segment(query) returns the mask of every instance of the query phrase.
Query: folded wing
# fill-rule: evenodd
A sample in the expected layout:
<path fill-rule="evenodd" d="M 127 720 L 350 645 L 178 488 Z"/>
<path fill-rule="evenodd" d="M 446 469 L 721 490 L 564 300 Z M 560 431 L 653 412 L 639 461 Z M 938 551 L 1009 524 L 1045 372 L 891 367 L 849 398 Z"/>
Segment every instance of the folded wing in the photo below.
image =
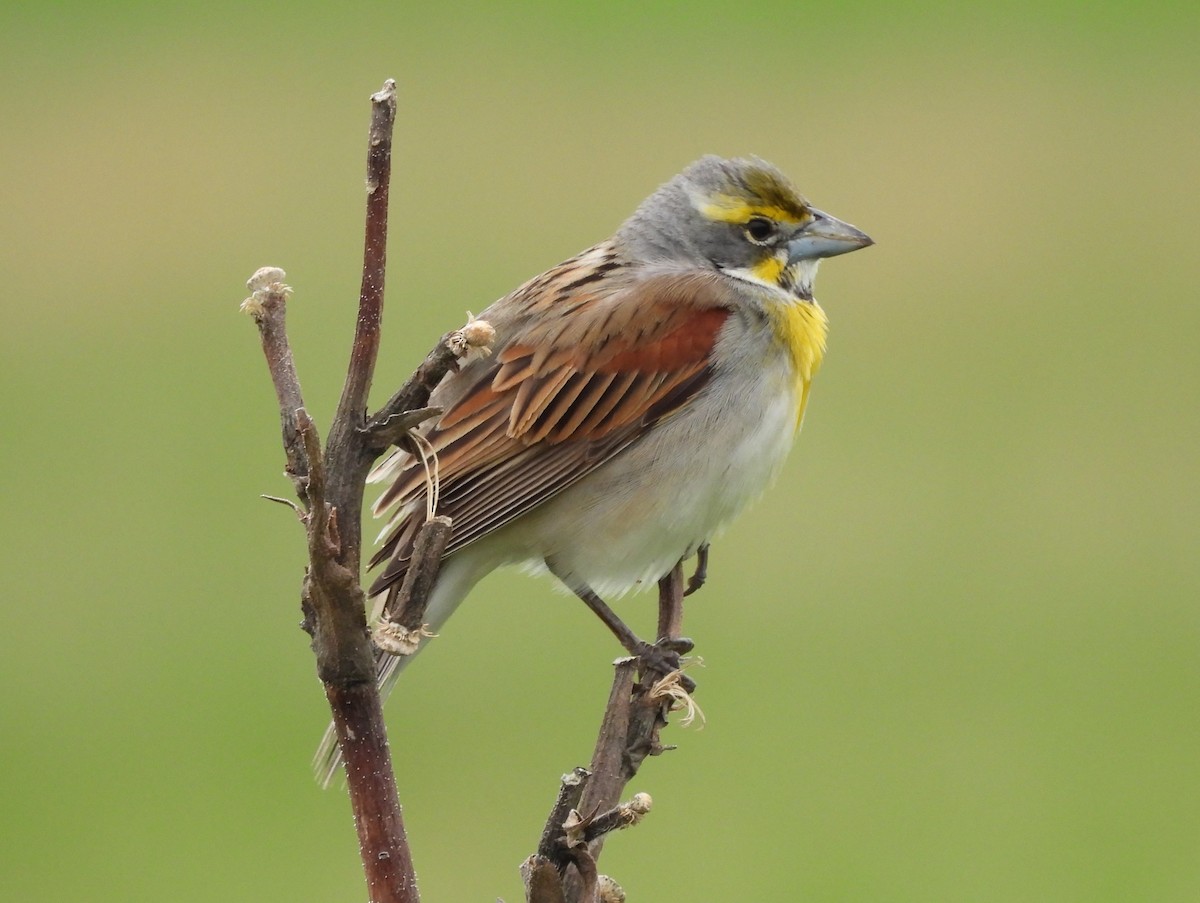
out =
<path fill-rule="evenodd" d="M 569 272 L 551 271 L 498 303 L 514 326 L 502 332 L 488 364 L 470 368 L 448 378 L 468 382 L 444 394 L 455 399 L 424 436 L 438 460 L 438 513 L 452 517 L 453 529 L 447 555 L 501 527 L 558 494 L 638 440 L 655 423 L 679 410 L 701 391 L 711 376 L 711 351 L 730 313 L 724 277 L 716 273 L 662 273 L 637 279 L 579 278 L 577 268 L 572 282 L 563 283 Z M 376 595 L 404 577 L 416 532 L 425 517 L 428 480 L 421 460 L 399 450 L 379 468 L 396 476 L 375 506 L 376 514 L 394 510 L 387 536 L 370 564 L 388 563 L 370 589 Z M 559 316 L 545 317 L 546 305 L 558 306 Z"/>

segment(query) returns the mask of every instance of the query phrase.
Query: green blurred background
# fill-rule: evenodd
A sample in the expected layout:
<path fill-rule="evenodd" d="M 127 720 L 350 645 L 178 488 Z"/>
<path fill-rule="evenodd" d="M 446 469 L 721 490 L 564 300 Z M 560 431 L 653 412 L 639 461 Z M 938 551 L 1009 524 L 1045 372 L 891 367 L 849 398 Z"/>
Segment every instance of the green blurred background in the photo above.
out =
<path fill-rule="evenodd" d="M 247 275 L 264 263 L 285 267 L 293 287 L 290 329 L 310 409 L 326 424 L 343 376 L 357 290 L 368 97 L 390 75 L 400 83 L 388 312 L 376 401 L 395 388 L 437 336 L 524 279 L 606 235 L 658 184 L 701 153 L 760 154 L 787 170 L 817 204 L 871 232 L 879 246 L 826 265 L 817 291 L 832 320 L 831 346 L 797 451 L 779 485 L 714 548 L 713 577 L 687 617 L 707 666 L 697 674 L 707 727 L 669 733 L 681 749 L 646 766 L 631 789 L 652 792 L 657 808 L 642 826 L 609 842 L 603 863 L 638 901 L 1194 901 L 1200 899 L 1200 365 L 1195 242 L 1200 214 L 1200 12 L 1191 4 L 1058 3 L 685 4 L 323 5 L 6 4 L 0 15 L 0 376 L 2 529 L 0 896 L 6 900 L 364 900 L 347 800 L 312 784 L 308 760 L 327 718 L 297 609 L 302 533 L 288 512 L 257 497 L 286 492 L 274 402 L 252 322 L 237 312 Z M 521 900 L 517 865 L 533 848 L 560 773 L 587 759 L 617 648 L 584 607 L 517 573 L 490 578 L 406 679 L 389 709 L 399 781 L 426 900 Z M 648 630 L 654 605 L 636 596 L 621 609 Z"/>

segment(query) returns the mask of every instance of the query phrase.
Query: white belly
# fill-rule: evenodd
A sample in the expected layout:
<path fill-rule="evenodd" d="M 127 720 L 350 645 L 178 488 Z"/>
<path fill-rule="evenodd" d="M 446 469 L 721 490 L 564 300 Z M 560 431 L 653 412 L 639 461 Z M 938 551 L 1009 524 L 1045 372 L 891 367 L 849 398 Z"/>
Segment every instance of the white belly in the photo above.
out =
<path fill-rule="evenodd" d="M 746 380 L 722 380 L 723 391 L 714 390 L 663 422 L 649 435 L 569 489 L 495 537 L 521 562 L 537 570 L 548 556 L 555 560 L 556 569 L 584 581 L 603 597 L 615 596 L 657 579 L 728 524 L 751 501 L 758 497 L 778 474 L 795 437 L 797 403 L 794 374 L 781 359 Z"/>

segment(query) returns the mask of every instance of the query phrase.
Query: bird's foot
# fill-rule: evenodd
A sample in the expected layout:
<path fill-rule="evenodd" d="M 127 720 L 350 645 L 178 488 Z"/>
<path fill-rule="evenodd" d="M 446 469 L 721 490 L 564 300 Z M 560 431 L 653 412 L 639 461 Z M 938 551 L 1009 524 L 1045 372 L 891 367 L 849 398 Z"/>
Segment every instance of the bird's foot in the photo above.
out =
<path fill-rule="evenodd" d="M 642 642 L 636 652 L 640 673 L 654 682 L 679 671 L 679 683 L 687 693 L 692 693 L 696 688 L 696 681 L 682 673 L 681 656 L 691 651 L 694 647 L 694 641 L 685 637 L 663 639 L 653 644 Z"/>
<path fill-rule="evenodd" d="M 695 569 L 683 593 L 684 597 L 691 595 L 702 587 L 707 580 L 708 570 L 709 553 L 710 545 L 706 541 L 698 547 L 696 554 L 696 564 Z"/>

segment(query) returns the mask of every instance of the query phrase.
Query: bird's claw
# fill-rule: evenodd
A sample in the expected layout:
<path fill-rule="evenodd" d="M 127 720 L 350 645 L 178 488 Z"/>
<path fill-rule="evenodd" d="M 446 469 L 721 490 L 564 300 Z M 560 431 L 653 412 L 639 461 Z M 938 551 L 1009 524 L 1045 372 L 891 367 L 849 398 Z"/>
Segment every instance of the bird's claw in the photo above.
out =
<path fill-rule="evenodd" d="M 691 595 L 702 587 L 707 579 L 709 552 L 709 543 L 705 542 L 699 546 L 696 552 L 696 567 L 683 592 L 684 597 Z"/>
<path fill-rule="evenodd" d="M 693 640 L 687 637 L 671 637 L 658 640 L 655 645 L 662 649 L 682 655 L 689 653 L 695 648 L 695 644 Z"/>
<path fill-rule="evenodd" d="M 697 686 L 694 680 L 682 672 L 681 655 L 694 649 L 694 644 L 688 637 L 662 639 L 653 644 L 643 643 L 637 654 L 640 670 L 643 675 L 654 675 L 655 681 L 675 672 L 679 672 L 679 684 L 688 693 L 693 692 Z"/>

